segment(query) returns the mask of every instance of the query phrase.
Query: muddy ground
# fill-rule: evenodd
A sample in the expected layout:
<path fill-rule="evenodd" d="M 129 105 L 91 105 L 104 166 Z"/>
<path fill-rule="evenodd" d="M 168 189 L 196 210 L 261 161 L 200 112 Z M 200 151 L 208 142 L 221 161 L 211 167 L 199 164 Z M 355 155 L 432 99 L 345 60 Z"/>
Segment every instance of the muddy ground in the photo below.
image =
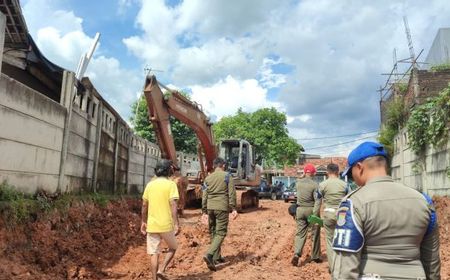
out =
<path fill-rule="evenodd" d="M 0 279 L 146 279 L 150 278 L 149 258 L 145 252 L 145 239 L 139 232 L 140 201 L 136 200 L 122 200 L 110 203 L 106 208 L 81 203 L 73 207 L 63 215 L 56 213 L 26 225 L 12 226 L 0 221 Z M 242 214 L 230 224 L 229 233 L 224 243 L 222 252 L 227 262 L 218 268 L 218 272 L 209 272 L 201 259 L 207 248 L 209 238 L 206 227 L 199 222 L 200 210 L 186 210 L 182 221 L 182 230 L 179 236 L 180 246 L 173 263 L 168 271 L 170 279 L 324 279 L 329 279 L 326 260 L 324 236 L 322 231 L 322 257 L 325 262 L 318 264 L 309 261 L 311 244 L 310 238 L 306 244 L 300 267 L 291 267 L 290 262 L 293 249 L 293 239 L 295 231 L 295 222 L 287 213 L 288 204 L 281 201 L 262 200 L 260 210 Z M 436 202 L 438 208 L 441 236 L 442 279 L 450 279 L 450 198 L 438 198 Z"/>

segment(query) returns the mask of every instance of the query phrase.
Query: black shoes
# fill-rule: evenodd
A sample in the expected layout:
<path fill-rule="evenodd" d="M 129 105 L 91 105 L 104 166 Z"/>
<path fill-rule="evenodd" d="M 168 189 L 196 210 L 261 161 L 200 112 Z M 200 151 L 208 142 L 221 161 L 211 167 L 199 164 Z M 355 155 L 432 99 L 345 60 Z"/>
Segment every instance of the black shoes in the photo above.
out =
<path fill-rule="evenodd" d="M 216 260 L 213 262 L 216 264 L 220 264 L 225 263 L 225 259 L 221 256 Z"/>
<path fill-rule="evenodd" d="M 292 265 L 294 266 L 298 266 L 299 258 L 300 258 L 299 256 L 295 254 L 292 259 L 291 262 Z"/>
<path fill-rule="evenodd" d="M 319 258 L 317 259 L 312 259 L 313 262 L 318 263 L 322 263 L 323 261 L 323 260 Z"/>
<path fill-rule="evenodd" d="M 213 256 L 209 254 L 206 254 L 203 258 L 203 259 L 205 262 L 208 268 L 212 271 L 216 271 L 216 268 L 213 260 Z"/>

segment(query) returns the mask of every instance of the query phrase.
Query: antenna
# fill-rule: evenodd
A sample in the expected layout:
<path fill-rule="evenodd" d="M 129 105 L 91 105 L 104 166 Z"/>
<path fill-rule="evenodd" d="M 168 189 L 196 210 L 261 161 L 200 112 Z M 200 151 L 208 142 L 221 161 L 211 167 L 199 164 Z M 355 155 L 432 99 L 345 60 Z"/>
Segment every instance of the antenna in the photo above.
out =
<path fill-rule="evenodd" d="M 162 70 L 154 69 L 150 67 L 147 65 L 146 66 L 144 69 L 144 70 L 146 73 L 146 75 L 148 75 L 152 72 L 165 72 Z"/>
<path fill-rule="evenodd" d="M 403 18 L 405 29 L 406 35 L 408 42 L 409 50 L 410 54 L 410 58 L 414 69 L 417 65 L 417 64 L 415 60 L 415 54 L 410 30 L 408 22 L 407 16 L 404 16 Z"/>

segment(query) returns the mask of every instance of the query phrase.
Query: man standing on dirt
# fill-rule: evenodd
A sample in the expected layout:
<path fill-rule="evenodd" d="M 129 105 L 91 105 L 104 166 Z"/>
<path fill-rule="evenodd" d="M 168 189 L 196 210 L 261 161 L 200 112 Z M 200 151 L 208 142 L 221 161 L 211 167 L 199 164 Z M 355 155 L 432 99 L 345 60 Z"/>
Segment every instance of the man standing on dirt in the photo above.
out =
<path fill-rule="evenodd" d="M 236 191 L 234 186 L 233 179 L 230 174 L 224 171 L 225 167 L 225 160 L 219 157 L 214 160 L 213 164 L 215 169 L 213 173 L 206 177 L 204 184 L 204 187 L 202 201 L 202 220 L 208 220 L 210 235 L 211 233 L 211 244 L 207 253 L 203 258 L 210 270 L 215 271 L 216 269 L 215 264 L 219 263 L 224 261 L 221 255 L 221 245 L 227 233 L 227 229 L 229 220 L 229 214 L 231 209 L 232 220 L 237 217 L 236 204 Z"/>
<path fill-rule="evenodd" d="M 304 167 L 304 178 L 297 180 L 296 186 L 297 190 L 297 205 L 296 216 L 297 230 L 295 238 L 295 242 L 294 255 L 291 261 L 293 266 L 297 266 L 305 243 L 309 224 L 307 218 L 312 214 L 319 216 L 319 211 L 314 208 L 316 201 L 315 193 L 318 188 L 318 184 L 312 179 L 316 172 L 316 168 L 311 164 L 306 164 Z M 320 227 L 317 225 L 313 225 L 312 230 L 312 240 L 313 244 L 311 257 L 313 262 L 321 262 L 320 255 Z"/>
<path fill-rule="evenodd" d="M 164 274 L 168 264 L 172 259 L 178 246 L 175 236 L 179 231 L 179 226 L 177 214 L 177 201 L 179 197 L 177 186 L 174 182 L 168 179 L 173 172 L 172 161 L 163 159 L 156 164 L 155 173 L 157 177 L 148 183 L 145 189 L 143 196 L 142 217 L 141 232 L 147 236 L 147 252 L 151 257 L 151 264 L 152 276 L 154 280 L 158 278 L 166 279 Z M 162 238 L 168 246 L 168 251 L 162 266 L 158 271 L 158 264 L 159 246 Z"/>
<path fill-rule="evenodd" d="M 351 175 L 357 185 L 362 186 L 347 196 L 341 203 L 337 213 L 337 224 L 332 248 L 336 251 L 332 273 L 333 279 L 429 279 L 436 280 L 440 279 L 439 237 L 437 218 L 431 198 L 393 180 L 387 173 L 387 155 L 383 146 L 374 142 L 364 142 L 354 149 L 348 156 L 349 166 L 343 175 Z"/>
<path fill-rule="evenodd" d="M 343 180 L 339 179 L 339 166 L 333 163 L 327 164 L 327 173 L 328 179 L 321 183 L 320 184 L 316 194 L 319 201 L 315 206 L 314 212 L 320 212 L 321 201 L 323 198 L 325 204 L 324 213 L 324 225 L 326 236 L 326 249 L 328 262 L 329 266 L 329 270 L 331 271 L 331 264 L 333 264 L 333 258 L 334 252 L 332 248 L 332 243 L 334 234 L 334 230 L 336 225 L 336 213 L 340 203 L 344 197 L 348 192 L 346 184 Z"/>

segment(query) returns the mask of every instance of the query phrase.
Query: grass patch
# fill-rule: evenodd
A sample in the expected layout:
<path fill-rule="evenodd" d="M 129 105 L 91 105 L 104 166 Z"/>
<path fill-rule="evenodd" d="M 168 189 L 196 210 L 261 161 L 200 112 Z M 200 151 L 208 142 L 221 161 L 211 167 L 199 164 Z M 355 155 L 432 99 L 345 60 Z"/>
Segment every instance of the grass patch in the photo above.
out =
<path fill-rule="evenodd" d="M 59 194 L 61 193 L 50 194 L 43 190 L 38 190 L 34 195 L 26 194 L 17 190 L 17 189 L 5 181 L 0 184 L 0 213 L 8 223 L 22 223 L 28 221 L 32 221 L 36 220 L 38 216 L 42 216 L 54 211 L 57 211 L 63 215 L 69 210 L 71 206 L 78 202 L 88 203 L 92 203 L 102 208 L 106 207 L 109 202 L 121 199 L 125 197 L 139 198 L 136 196 L 132 196 L 116 195 L 97 193 L 67 194 Z"/>

